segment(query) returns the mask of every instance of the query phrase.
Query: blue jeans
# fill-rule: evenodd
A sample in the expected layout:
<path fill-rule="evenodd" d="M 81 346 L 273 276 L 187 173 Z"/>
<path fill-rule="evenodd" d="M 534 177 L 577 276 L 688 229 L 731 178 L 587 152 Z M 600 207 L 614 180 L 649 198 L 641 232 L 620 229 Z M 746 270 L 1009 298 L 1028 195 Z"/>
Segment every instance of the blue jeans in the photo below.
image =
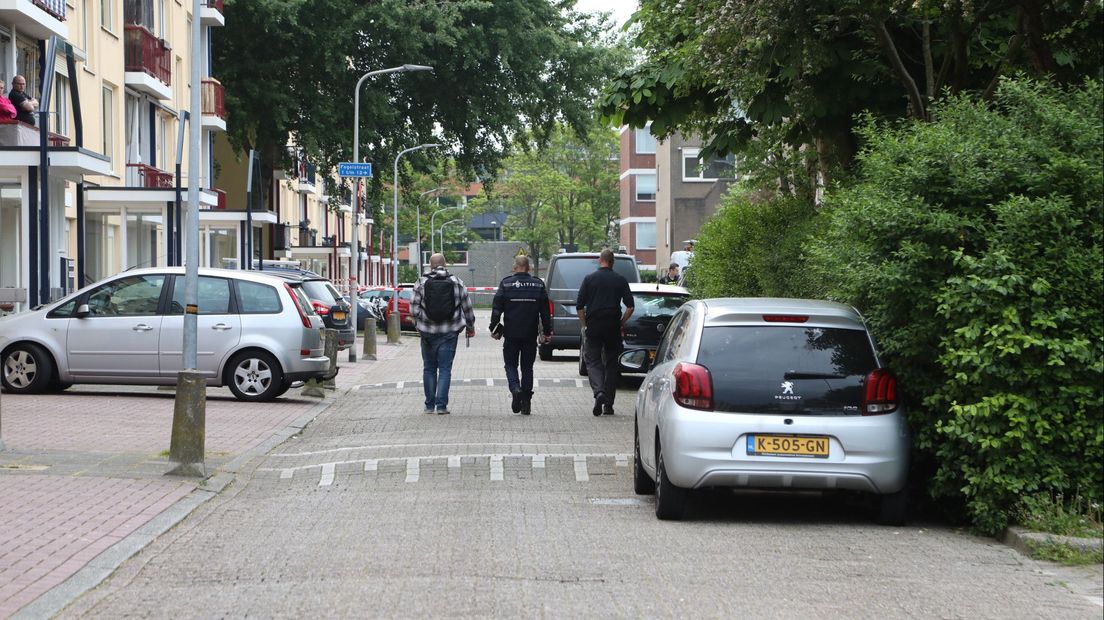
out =
<path fill-rule="evenodd" d="M 451 380 L 451 370 L 456 351 L 459 332 L 435 334 L 427 333 L 421 333 L 421 351 L 423 362 L 423 380 L 425 399 L 425 407 L 428 411 L 432 409 L 443 410 L 447 409 L 449 392 Z"/>

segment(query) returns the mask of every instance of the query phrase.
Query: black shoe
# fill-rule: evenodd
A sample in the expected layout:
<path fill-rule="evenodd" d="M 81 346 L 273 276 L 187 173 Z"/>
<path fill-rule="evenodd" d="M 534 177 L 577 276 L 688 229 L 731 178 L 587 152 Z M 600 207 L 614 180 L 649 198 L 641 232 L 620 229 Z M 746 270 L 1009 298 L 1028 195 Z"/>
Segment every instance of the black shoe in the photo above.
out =
<path fill-rule="evenodd" d="M 603 404 L 602 411 L 602 415 L 614 415 L 614 410 L 612 404 Z"/>
<path fill-rule="evenodd" d="M 450 411 L 446 408 L 442 408 L 436 410 L 437 415 L 449 415 Z"/>
<path fill-rule="evenodd" d="M 521 405 L 520 412 L 523 415 L 531 415 L 531 399 L 524 399 Z"/>
<path fill-rule="evenodd" d="M 523 398 L 523 394 L 520 389 L 512 392 L 511 409 L 513 413 L 519 413 L 522 408 Z"/>
<path fill-rule="evenodd" d="M 603 406 L 605 398 L 605 394 L 603 392 L 599 392 L 595 397 L 592 412 L 593 416 L 600 416 L 602 413 Z"/>

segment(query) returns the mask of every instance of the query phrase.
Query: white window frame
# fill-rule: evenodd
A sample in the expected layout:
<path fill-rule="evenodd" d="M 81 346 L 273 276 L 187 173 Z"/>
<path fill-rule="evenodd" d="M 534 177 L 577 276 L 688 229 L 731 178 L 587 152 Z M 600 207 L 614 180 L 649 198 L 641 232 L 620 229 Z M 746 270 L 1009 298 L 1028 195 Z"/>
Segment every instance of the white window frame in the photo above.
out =
<path fill-rule="evenodd" d="M 656 202 L 656 194 L 658 191 L 658 174 L 654 173 L 647 173 L 634 175 L 634 199 L 638 202 Z M 651 198 L 641 198 L 640 185 L 640 178 L 649 176 L 655 178 L 655 187 L 651 195 Z"/>
<path fill-rule="evenodd" d="M 114 4 L 114 0 L 101 0 L 100 21 L 101 28 L 113 33 L 115 32 L 114 25 L 115 12 L 113 8 Z"/>
<path fill-rule="evenodd" d="M 633 130 L 634 152 L 637 154 L 656 154 L 657 150 L 657 140 L 650 134 L 650 124 L 643 128 L 637 128 Z M 642 143 L 647 144 L 649 141 L 651 145 L 651 150 L 643 150 Z M 646 140 L 640 140 L 643 136 Z"/>
<path fill-rule="evenodd" d="M 706 168 L 702 164 L 700 156 L 701 148 L 694 148 L 684 147 L 681 154 L 682 164 L 682 178 L 683 182 L 714 182 L 720 180 L 731 180 L 735 179 L 735 162 L 733 166 L 733 176 L 721 178 L 709 177 L 704 177 Z M 697 168 L 696 174 L 690 174 L 691 171 L 687 170 L 687 160 L 693 157 Z"/>
<path fill-rule="evenodd" d="M 108 159 L 113 170 L 115 170 L 113 153 L 114 145 L 114 102 L 115 88 L 105 82 L 102 88 L 101 95 L 103 130 L 103 136 L 102 143 L 103 153 Z"/>
<path fill-rule="evenodd" d="M 635 248 L 639 250 L 656 250 L 656 224 L 653 220 L 648 222 L 635 222 L 634 235 Z M 645 245 L 641 243 L 641 235 L 640 233 L 642 225 L 644 227 L 650 226 L 652 229 L 651 234 L 652 240 L 651 245 Z"/>

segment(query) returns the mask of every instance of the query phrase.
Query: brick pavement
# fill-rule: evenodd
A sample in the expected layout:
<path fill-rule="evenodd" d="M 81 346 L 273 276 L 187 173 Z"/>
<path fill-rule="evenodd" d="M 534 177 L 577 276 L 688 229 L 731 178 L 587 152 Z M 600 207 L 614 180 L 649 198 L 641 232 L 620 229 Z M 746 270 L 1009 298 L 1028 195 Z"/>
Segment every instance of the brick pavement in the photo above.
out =
<path fill-rule="evenodd" d="M 97 557 L 200 488 L 199 480 L 164 477 L 172 466 L 167 458 L 174 404 L 173 392 L 150 387 L 126 386 L 76 386 L 60 394 L 26 396 L 3 394 L 2 412 L 3 449 L 0 453 L 0 618 L 7 618 L 75 575 Z M 266 443 L 294 422 L 321 410 L 352 387 L 387 375 L 385 367 L 404 357 L 418 358 L 416 337 L 405 336 L 399 346 L 388 346 L 380 333 L 377 360 L 348 364 L 347 352 L 340 355 L 336 389 L 323 400 L 299 396 L 297 389 L 272 404 L 239 403 L 226 388 L 207 389 L 205 455 L 208 474 L 213 474 L 239 456 Z"/>

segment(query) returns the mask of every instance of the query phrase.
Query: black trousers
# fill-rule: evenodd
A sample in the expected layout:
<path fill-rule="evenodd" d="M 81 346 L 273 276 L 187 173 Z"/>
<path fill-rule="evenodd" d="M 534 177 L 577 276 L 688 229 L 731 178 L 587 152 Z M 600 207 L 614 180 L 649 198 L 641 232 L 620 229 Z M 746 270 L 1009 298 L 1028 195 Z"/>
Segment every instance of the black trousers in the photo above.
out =
<path fill-rule="evenodd" d="M 532 394 L 534 381 L 533 368 L 536 357 L 537 349 L 536 336 L 526 338 L 504 338 L 503 353 L 505 371 L 511 393 L 519 390 L 527 396 Z"/>
<path fill-rule="evenodd" d="M 623 344 L 619 314 L 608 318 L 588 319 L 585 334 L 584 348 L 582 354 L 587 368 L 589 383 L 596 398 L 599 392 L 605 393 L 605 403 L 613 404 L 618 384 L 620 367 L 619 357 L 623 351 Z"/>

